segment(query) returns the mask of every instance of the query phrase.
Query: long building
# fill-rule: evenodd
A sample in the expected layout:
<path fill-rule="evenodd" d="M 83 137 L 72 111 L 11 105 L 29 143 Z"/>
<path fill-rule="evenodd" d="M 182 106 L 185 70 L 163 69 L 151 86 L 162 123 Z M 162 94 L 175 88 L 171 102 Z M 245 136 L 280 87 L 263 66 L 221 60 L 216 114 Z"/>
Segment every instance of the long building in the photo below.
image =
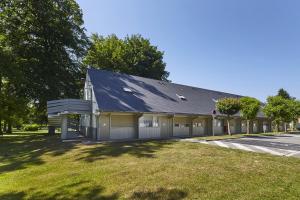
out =
<path fill-rule="evenodd" d="M 55 126 L 61 126 L 62 130 L 62 139 L 66 139 L 72 135 L 70 129 L 70 114 L 80 114 L 80 131 L 84 136 L 92 138 L 96 140 L 122 140 L 156 138 L 185 137 L 217 135 L 226 134 L 228 130 L 227 123 L 225 123 L 225 117 L 216 110 L 216 102 L 220 99 L 227 97 L 241 98 L 243 96 L 238 95 L 204 89 L 157 80 L 90 68 L 87 72 L 84 91 L 84 96 L 83 100 L 74 100 L 70 99 L 51 101 L 48 102 L 48 111 L 49 123 Z M 271 122 L 260 112 L 255 120 L 250 123 L 250 132 L 255 133 L 262 132 L 264 126 L 267 127 L 267 131 L 271 131 Z M 233 133 L 246 133 L 246 121 L 237 114 L 230 122 L 230 128 Z"/>

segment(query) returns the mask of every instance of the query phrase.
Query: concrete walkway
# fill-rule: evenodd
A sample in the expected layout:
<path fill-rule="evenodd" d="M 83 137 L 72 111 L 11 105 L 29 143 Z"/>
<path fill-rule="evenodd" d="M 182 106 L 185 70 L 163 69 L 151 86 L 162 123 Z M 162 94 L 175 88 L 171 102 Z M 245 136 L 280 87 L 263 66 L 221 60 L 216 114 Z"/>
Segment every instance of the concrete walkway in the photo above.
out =
<path fill-rule="evenodd" d="M 274 155 L 280 156 L 295 157 L 300 158 L 300 135 L 287 134 L 279 136 L 265 136 L 245 137 L 237 139 L 230 139 L 210 141 L 200 140 L 195 139 L 191 138 L 187 139 L 180 139 L 182 141 L 205 144 L 219 146 L 225 148 L 239 149 L 241 150 L 260 153 L 268 153 Z"/>

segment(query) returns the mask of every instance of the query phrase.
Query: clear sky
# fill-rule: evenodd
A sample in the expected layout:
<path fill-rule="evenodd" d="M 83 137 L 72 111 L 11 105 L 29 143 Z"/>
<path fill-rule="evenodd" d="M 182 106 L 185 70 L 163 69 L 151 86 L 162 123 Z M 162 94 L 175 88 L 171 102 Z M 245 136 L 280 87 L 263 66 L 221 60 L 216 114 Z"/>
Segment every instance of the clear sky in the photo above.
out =
<path fill-rule="evenodd" d="M 291 95 L 300 99 L 300 0 L 294 0 L 77 0 L 82 10 L 88 36 L 92 33 L 98 33 L 102 35 L 115 34 L 120 37 L 138 33 L 147 38 L 161 50 L 165 52 L 164 60 L 167 64 L 167 69 L 170 73 L 169 79 L 173 82 L 255 97 L 263 101 L 270 95 L 275 95 L 279 88 L 285 88 Z"/>

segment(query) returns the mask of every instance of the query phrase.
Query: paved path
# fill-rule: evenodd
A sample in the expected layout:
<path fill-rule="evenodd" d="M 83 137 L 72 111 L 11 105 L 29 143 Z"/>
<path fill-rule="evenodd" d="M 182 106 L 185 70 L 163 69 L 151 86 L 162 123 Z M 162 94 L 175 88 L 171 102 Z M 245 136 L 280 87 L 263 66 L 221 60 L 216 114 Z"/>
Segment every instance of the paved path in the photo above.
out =
<path fill-rule="evenodd" d="M 182 141 L 186 141 L 191 142 L 205 144 L 220 146 L 220 147 L 238 149 L 246 151 L 262 153 L 268 153 L 273 155 L 290 157 L 291 156 L 295 157 L 300 158 L 300 135 L 285 134 L 280 136 L 263 136 L 245 137 L 237 139 L 230 139 L 210 141 L 200 140 L 195 139 L 191 138 L 187 139 L 182 139 Z"/>

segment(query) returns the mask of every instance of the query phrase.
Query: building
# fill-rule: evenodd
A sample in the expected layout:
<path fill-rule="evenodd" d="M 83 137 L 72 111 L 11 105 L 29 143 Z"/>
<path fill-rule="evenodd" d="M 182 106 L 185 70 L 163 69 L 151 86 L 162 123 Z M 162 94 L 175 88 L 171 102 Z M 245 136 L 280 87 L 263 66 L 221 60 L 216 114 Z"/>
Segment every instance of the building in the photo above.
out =
<path fill-rule="evenodd" d="M 71 100 L 73 99 L 50 101 L 48 103 L 48 116 L 50 125 L 62 127 L 62 138 L 64 139 L 72 136 L 72 132 L 70 128 L 71 124 L 67 117 L 71 114 L 76 114 L 80 115 L 80 132 L 84 135 L 99 140 L 124 140 L 154 138 L 185 137 L 217 135 L 226 134 L 228 129 L 225 119 L 220 113 L 216 112 L 214 120 L 212 114 L 215 110 L 215 105 L 218 100 L 225 97 L 230 97 L 239 98 L 242 96 L 183 85 L 157 80 L 111 72 L 102 70 L 88 69 L 86 77 L 83 100 Z M 271 130 L 271 124 L 260 111 L 257 117 L 251 124 L 250 131 L 253 133 L 262 132 L 264 124 L 268 128 L 267 132 Z M 246 123 L 238 114 L 230 121 L 230 126 L 232 133 L 242 133 L 246 132 Z"/>

